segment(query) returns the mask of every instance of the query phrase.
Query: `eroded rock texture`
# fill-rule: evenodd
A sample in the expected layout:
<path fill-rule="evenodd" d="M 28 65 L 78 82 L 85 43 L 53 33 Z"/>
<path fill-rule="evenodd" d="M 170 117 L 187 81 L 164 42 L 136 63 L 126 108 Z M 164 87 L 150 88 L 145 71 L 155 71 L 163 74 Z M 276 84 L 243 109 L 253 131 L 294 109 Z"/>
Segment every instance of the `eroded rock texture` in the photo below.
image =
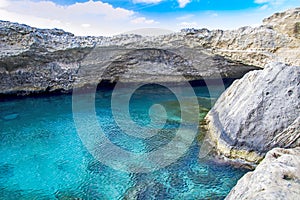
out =
<path fill-rule="evenodd" d="M 300 99 L 300 67 L 294 66 L 289 66 L 279 63 L 268 64 L 264 70 L 258 70 L 247 73 L 243 78 L 234 82 L 220 97 L 214 106 L 206 116 L 208 134 L 211 138 L 219 153 L 227 157 L 236 159 L 240 158 L 252 162 L 259 162 L 266 152 L 275 147 L 295 147 L 300 145 L 300 131 L 299 127 Z"/>
<path fill-rule="evenodd" d="M 79 83 L 77 86 L 82 86 L 87 84 L 98 83 L 102 80 L 130 82 L 142 81 L 175 82 L 190 80 L 196 80 L 208 78 L 238 78 L 242 76 L 247 72 L 257 68 L 226 59 L 221 56 L 211 54 L 203 48 L 197 48 L 191 49 L 185 42 L 184 35 L 179 33 L 180 43 L 176 44 L 176 35 L 167 36 L 173 41 L 165 40 L 164 36 L 155 38 L 132 35 L 117 36 L 112 38 L 96 37 L 78 37 L 60 30 L 48 30 L 38 29 L 23 25 L 7 22 L 0 22 L 1 51 L 0 58 L 0 90 L 2 94 L 27 94 L 33 92 L 69 91 L 73 88 L 74 82 Z"/>
<path fill-rule="evenodd" d="M 256 168 L 253 172 L 249 172 L 240 179 L 235 187 L 234 187 L 226 198 L 226 200 L 250 200 L 254 199 L 259 200 L 272 200 L 276 199 L 281 200 L 292 200 L 299 199 L 300 193 L 300 159 L 299 161 L 300 153 L 300 149 L 298 146 L 297 148 L 289 149 L 276 148 L 268 152 L 265 158 Z"/>
<path fill-rule="evenodd" d="M 246 27 L 230 31 L 199 29 L 201 30 L 190 29 L 182 30 L 182 32 L 152 37 L 145 37 L 137 35 L 122 35 L 111 37 L 78 37 L 58 29 L 49 30 L 33 28 L 25 25 L 0 21 L 0 94 L 26 94 L 34 92 L 68 91 L 72 89 L 75 81 L 81 81 L 80 85 L 91 83 L 97 83 L 104 78 L 111 81 L 133 82 L 147 79 L 158 81 L 173 81 L 194 80 L 210 78 L 239 78 L 247 72 L 256 68 L 248 65 L 262 67 L 271 61 L 279 61 L 293 65 L 300 65 L 300 44 L 298 35 L 299 7 L 279 14 L 275 14 L 264 21 L 264 25 L 256 28 Z"/>

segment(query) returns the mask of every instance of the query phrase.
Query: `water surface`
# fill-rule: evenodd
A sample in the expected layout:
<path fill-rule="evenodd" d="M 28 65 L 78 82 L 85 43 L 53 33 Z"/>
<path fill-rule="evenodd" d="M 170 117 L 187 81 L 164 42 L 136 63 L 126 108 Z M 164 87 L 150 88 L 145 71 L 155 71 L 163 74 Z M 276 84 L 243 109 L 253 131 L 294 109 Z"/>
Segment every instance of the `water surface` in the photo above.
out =
<path fill-rule="evenodd" d="M 220 164 L 198 158 L 200 147 L 196 138 L 187 152 L 178 161 L 167 167 L 151 173 L 130 173 L 118 171 L 104 165 L 93 158 L 83 145 L 76 131 L 72 113 L 72 95 L 57 95 L 42 97 L 31 97 L 16 99 L 1 99 L 0 105 L 0 199 L 72 199 L 76 198 L 91 199 L 223 199 L 238 180 L 247 171 L 234 168 L 228 165 Z M 180 123 L 175 119 L 180 117 L 180 109 L 174 95 L 164 87 L 152 85 L 138 89 L 133 95 L 130 104 L 130 113 L 133 120 L 140 125 L 145 125 L 149 123 L 148 108 L 155 103 L 167 105 L 170 119 L 165 127 L 166 134 L 153 140 L 143 140 L 126 136 L 114 121 L 110 106 L 111 90 L 105 89 L 97 91 L 95 104 L 98 120 L 109 139 L 115 144 L 129 151 L 136 152 L 147 152 L 167 143 Z M 201 112 L 200 118 L 204 117 L 211 105 L 210 100 L 218 97 L 222 91 L 222 87 L 215 86 L 209 95 L 207 88 L 203 86 L 197 86 L 193 88 L 198 97 Z"/>

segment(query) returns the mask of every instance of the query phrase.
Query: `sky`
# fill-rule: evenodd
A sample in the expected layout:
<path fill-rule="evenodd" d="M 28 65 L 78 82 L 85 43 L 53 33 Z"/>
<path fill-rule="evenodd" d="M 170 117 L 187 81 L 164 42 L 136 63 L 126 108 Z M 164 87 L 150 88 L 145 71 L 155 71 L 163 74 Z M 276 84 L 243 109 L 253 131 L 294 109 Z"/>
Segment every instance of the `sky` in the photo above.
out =
<path fill-rule="evenodd" d="M 16 22 L 21 23 L 40 28 L 59 28 L 77 35 L 108 36 L 131 32 L 153 34 L 176 31 L 180 31 L 183 28 L 235 29 L 244 26 L 258 26 L 262 24 L 262 19 L 269 16 L 273 13 L 283 11 L 290 8 L 300 7 L 300 0 L 126 0 L 28 0 L 0 0 L 0 20 Z"/>

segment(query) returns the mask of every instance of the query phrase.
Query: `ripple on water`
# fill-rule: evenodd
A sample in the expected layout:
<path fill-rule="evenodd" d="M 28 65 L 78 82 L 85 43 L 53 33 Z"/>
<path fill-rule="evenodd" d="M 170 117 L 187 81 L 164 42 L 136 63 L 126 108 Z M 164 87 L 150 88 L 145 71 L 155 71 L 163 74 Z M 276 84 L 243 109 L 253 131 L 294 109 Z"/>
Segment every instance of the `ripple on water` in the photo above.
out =
<path fill-rule="evenodd" d="M 6 163 L 4 164 L 0 164 L 0 182 L 5 182 L 9 180 L 9 178 L 10 178 L 14 176 L 14 165 Z"/>
<path fill-rule="evenodd" d="M 66 94 L 61 96 L 42 98 L 29 98 L 0 102 L 0 199 L 102 199 L 140 199 L 144 200 L 169 199 L 222 199 L 236 183 L 237 179 L 243 175 L 245 171 L 226 166 L 219 166 L 212 163 L 205 163 L 198 159 L 199 146 L 195 140 L 183 157 L 168 167 L 146 174 L 136 174 L 117 171 L 106 166 L 93 158 L 86 150 L 77 134 L 72 115 L 72 98 Z M 158 88 L 143 97 L 147 90 L 139 91 L 136 103 L 132 108 L 136 121 L 146 122 L 149 117 L 143 106 L 153 103 L 151 97 L 158 100 L 170 110 L 166 127 L 154 137 L 144 140 L 133 139 L 122 133 L 114 121 L 110 108 L 110 91 L 101 91 L 96 102 L 97 116 L 102 127 L 107 132 L 107 137 L 115 144 L 130 151 L 139 153 L 150 151 L 166 144 L 172 139 L 180 121 L 180 110 L 173 96 L 167 95 Z M 203 117 L 210 105 L 210 99 L 204 98 L 199 98 L 200 110 L 200 117 Z M 197 95 L 206 97 L 208 94 L 203 94 L 196 89 Z M 193 108 L 184 111 L 189 113 Z M 165 152 L 170 155 L 173 152 Z"/>

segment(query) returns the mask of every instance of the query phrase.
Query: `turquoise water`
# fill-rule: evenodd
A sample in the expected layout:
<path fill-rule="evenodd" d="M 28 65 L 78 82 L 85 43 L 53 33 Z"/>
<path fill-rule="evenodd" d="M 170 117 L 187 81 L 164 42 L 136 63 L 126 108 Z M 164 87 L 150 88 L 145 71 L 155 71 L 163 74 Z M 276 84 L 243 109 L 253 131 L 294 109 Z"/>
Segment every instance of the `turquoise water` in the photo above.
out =
<path fill-rule="evenodd" d="M 134 173 L 118 171 L 102 164 L 91 155 L 82 143 L 76 131 L 72 113 L 72 95 L 58 95 L 57 96 L 31 97 L 16 99 L 1 99 L 0 105 L 0 199 L 118 199 L 223 199 L 241 176 L 247 172 L 244 170 L 206 160 L 202 160 L 198 158 L 200 147 L 196 138 L 187 152 L 176 162 L 166 167 L 150 173 Z M 129 106 L 131 117 L 137 124 L 144 125 L 149 123 L 148 109 L 152 104 L 157 103 L 168 105 L 171 110 L 167 112 L 169 117 L 173 119 L 168 121 L 164 128 L 166 134 L 162 137 L 157 137 L 151 140 L 145 140 L 126 136 L 114 121 L 110 106 L 111 96 L 111 90 L 105 89 L 97 91 L 95 104 L 96 108 L 97 118 L 108 138 L 115 144 L 129 151 L 136 152 L 147 152 L 167 143 L 179 126 L 179 121 L 173 120 L 180 116 L 180 110 L 176 101 L 176 97 L 166 88 L 155 85 L 150 85 L 141 88 L 134 93 Z M 193 87 L 201 107 L 200 117 L 203 117 L 210 107 L 210 100 L 218 97 L 222 91 L 222 87 L 215 86 L 209 95 L 206 87 L 199 86 Z"/>

